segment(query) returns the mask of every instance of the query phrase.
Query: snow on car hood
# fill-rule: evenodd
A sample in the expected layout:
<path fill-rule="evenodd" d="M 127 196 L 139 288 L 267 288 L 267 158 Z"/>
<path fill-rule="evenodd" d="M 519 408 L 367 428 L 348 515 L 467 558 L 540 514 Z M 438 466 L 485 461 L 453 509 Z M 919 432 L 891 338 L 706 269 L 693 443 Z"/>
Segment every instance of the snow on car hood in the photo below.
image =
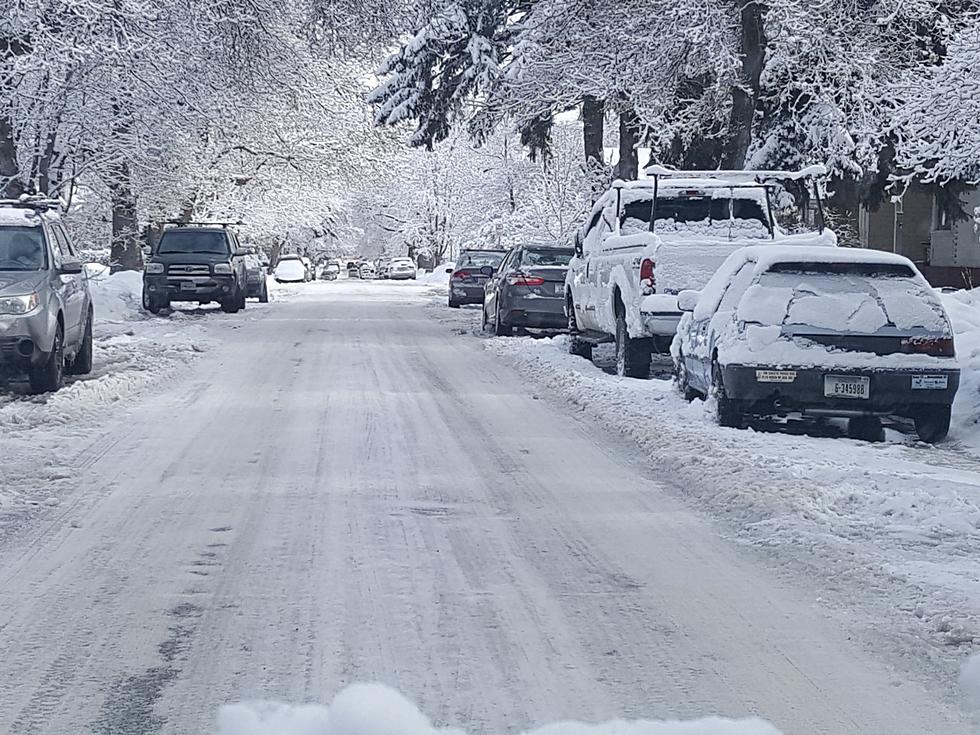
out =
<path fill-rule="evenodd" d="M 45 276 L 44 272 L 34 271 L 27 272 L 7 271 L 0 271 L 0 294 L 9 296 L 16 295 L 21 295 L 35 291 L 43 280 Z"/>
<path fill-rule="evenodd" d="M 279 263 L 275 270 L 276 277 L 293 278 L 303 278 L 306 272 L 305 267 L 302 261 L 294 260 L 287 260 Z"/>

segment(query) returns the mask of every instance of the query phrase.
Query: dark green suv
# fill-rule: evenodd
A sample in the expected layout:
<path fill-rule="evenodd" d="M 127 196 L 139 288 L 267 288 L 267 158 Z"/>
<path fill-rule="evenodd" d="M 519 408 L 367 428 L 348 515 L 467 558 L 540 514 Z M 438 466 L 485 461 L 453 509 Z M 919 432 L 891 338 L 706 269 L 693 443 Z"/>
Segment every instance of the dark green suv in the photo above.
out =
<path fill-rule="evenodd" d="M 155 315 L 170 307 L 172 302 L 219 303 L 223 311 L 233 313 L 245 308 L 247 292 L 247 274 L 246 257 L 250 251 L 241 247 L 235 233 L 226 226 L 196 225 L 166 228 L 145 265 L 143 284 L 143 307 Z"/>

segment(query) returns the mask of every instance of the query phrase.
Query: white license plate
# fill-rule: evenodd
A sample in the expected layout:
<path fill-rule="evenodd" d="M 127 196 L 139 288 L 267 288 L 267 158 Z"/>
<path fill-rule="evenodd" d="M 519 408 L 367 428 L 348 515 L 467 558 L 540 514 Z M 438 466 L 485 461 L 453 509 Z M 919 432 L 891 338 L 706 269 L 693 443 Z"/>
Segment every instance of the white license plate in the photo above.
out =
<path fill-rule="evenodd" d="M 797 375 L 796 371 L 774 370 L 756 370 L 756 380 L 760 383 L 791 383 L 795 381 Z"/>
<path fill-rule="evenodd" d="M 911 387 L 914 390 L 944 390 L 948 388 L 948 376 L 942 375 L 924 375 L 920 376 L 913 376 Z"/>
<path fill-rule="evenodd" d="M 554 285 L 554 291 L 555 295 L 562 295 L 563 293 L 564 288 L 564 284 L 559 283 Z"/>
<path fill-rule="evenodd" d="M 829 397 L 866 399 L 870 397 L 870 378 L 858 376 L 831 376 L 825 376 L 824 382 L 825 396 Z"/>
<path fill-rule="evenodd" d="M 194 282 L 182 281 L 180 289 L 186 291 L 192 291 L 196 289 L 196 285 Z"/>

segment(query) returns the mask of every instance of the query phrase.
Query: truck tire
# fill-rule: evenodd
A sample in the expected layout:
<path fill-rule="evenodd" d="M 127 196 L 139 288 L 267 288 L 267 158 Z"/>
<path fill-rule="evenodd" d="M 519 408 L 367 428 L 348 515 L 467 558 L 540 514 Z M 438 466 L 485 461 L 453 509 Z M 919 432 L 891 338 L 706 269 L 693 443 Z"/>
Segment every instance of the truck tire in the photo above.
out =
<path fill-rule="evenodd" d="M 37 393 L 57 392 L 63 385 L 65 361 L 64 348 L 64 334 L 63 327 L 59 324 L 56 331 L 51 351 L 43 363 L 32 367 L 29 372 L 29 379 L 32 392 Z"/>
<path fill-rule="evenodd" d="M 91 309 L 88 314 L 87 320 L 82 342 L 72 362 L 67 368 L 68 373 L 74 375 L 86 375 L 92 372 L 93 364 L 93 314 Z"/>
<path fill-rule="evenodd" d="M 163 311 L 170 308 L 169 300 L 167 301 L 161 301 L 149 294 L 144 289 L 142 296 L 142 305 L 145 310 L 154 315 L 158 315 Z"/>
<path fill-rule="evenodd" d="M 921 406 L 914 415 L 914 423 L 919 439 L 924 442 L 932 444 L 942 442 L 946 437 L 949 431 L 951 415 L 951 406 L 943 404 Z"/>
<path fill-rule="evenodd" d="M 880 418 L 876 416 L 860 416 L 849 419 L 847 432 L 849 438 L 871 442 L 879 442 L 884 441 L 884 431 Z"/>
<path fill-rule="evenodd" d="M 570 354 L 592 361 L 593 345 L 581 339 L 574 310 L 574 302 L 569 298 L 566 305 L 569 337 L 568 348 Z"/>
<path fill-rule="evenodd" d="M 625 377 L 645 379 L 649 378 L 650 368 L 652 359 L 651 346 L 649 340 L 643 339 L 634 339 L 629 336 L 625 315 L 619 312 L 616 318 L 616 333 L 615 338 L 617 375 Z"/>

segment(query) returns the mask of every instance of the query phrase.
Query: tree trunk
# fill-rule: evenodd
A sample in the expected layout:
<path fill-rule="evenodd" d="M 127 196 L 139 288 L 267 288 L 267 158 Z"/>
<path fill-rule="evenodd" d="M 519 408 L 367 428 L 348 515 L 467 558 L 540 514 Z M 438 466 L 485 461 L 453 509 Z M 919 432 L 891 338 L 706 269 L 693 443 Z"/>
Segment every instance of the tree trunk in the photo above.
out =
<path fill-rule="evenodd" d="M 751 142 L 753 122 L 760 91 L 760 82 L 765 60 L 766 42 L 764 23 L 767 8 L 761 0 L 736 0 L 739 16 L 741 70 L 739 86 L 733 88 L 732 95 L 733 104 L 730 116 L 728 137 L 722 163 L 724 168 L 739 169 L 744 167 Z"/>
<path fill-rule="evenodd" d="M 603 153 L 604 125 L 604 102 L 592 96 L 586 96 L 583 100 L 582 107 L 583 133 L 586 168 L 594 196 L 598 195 L 604 187 L 604 177 L 605 165 Z"/>
<path fill-rule="evenodd" d="M 0 197 L 17 197 L 26 190 L 25 182 L 21 178 L 18 163 L 16 141 L 14 135 L 14 123 L 8 107 L 0 110 Z M 17 56 L 28 53 L 30 46 L 28 42 L 19 38 L 0 37 L 0 66 L 5 67 Z M 2 84 L 0 88 L 0 99 L 10 99 L 13 89 L 10 84 Z"/>
<path fill-rule="evenodd" d="M 129 270 L 140 270 L 143 266 L 140 231 L 138 221 L 135 195 L 132 190 L 130 169 L 128 163 L 124 161 L 112 166 L 110 187 L 112 214 L 112 230 L 110 264 L 110 272 Z"/>
<path fill-rule="evenodd" d="M 620 113 L 619 120 L 619 160 L 615 173 L 616 178 L 627 180 L 637 180 L 639 171 L 638 149 L 640 128 L 639 120 L 633 108 L 627 108 Z"/>

